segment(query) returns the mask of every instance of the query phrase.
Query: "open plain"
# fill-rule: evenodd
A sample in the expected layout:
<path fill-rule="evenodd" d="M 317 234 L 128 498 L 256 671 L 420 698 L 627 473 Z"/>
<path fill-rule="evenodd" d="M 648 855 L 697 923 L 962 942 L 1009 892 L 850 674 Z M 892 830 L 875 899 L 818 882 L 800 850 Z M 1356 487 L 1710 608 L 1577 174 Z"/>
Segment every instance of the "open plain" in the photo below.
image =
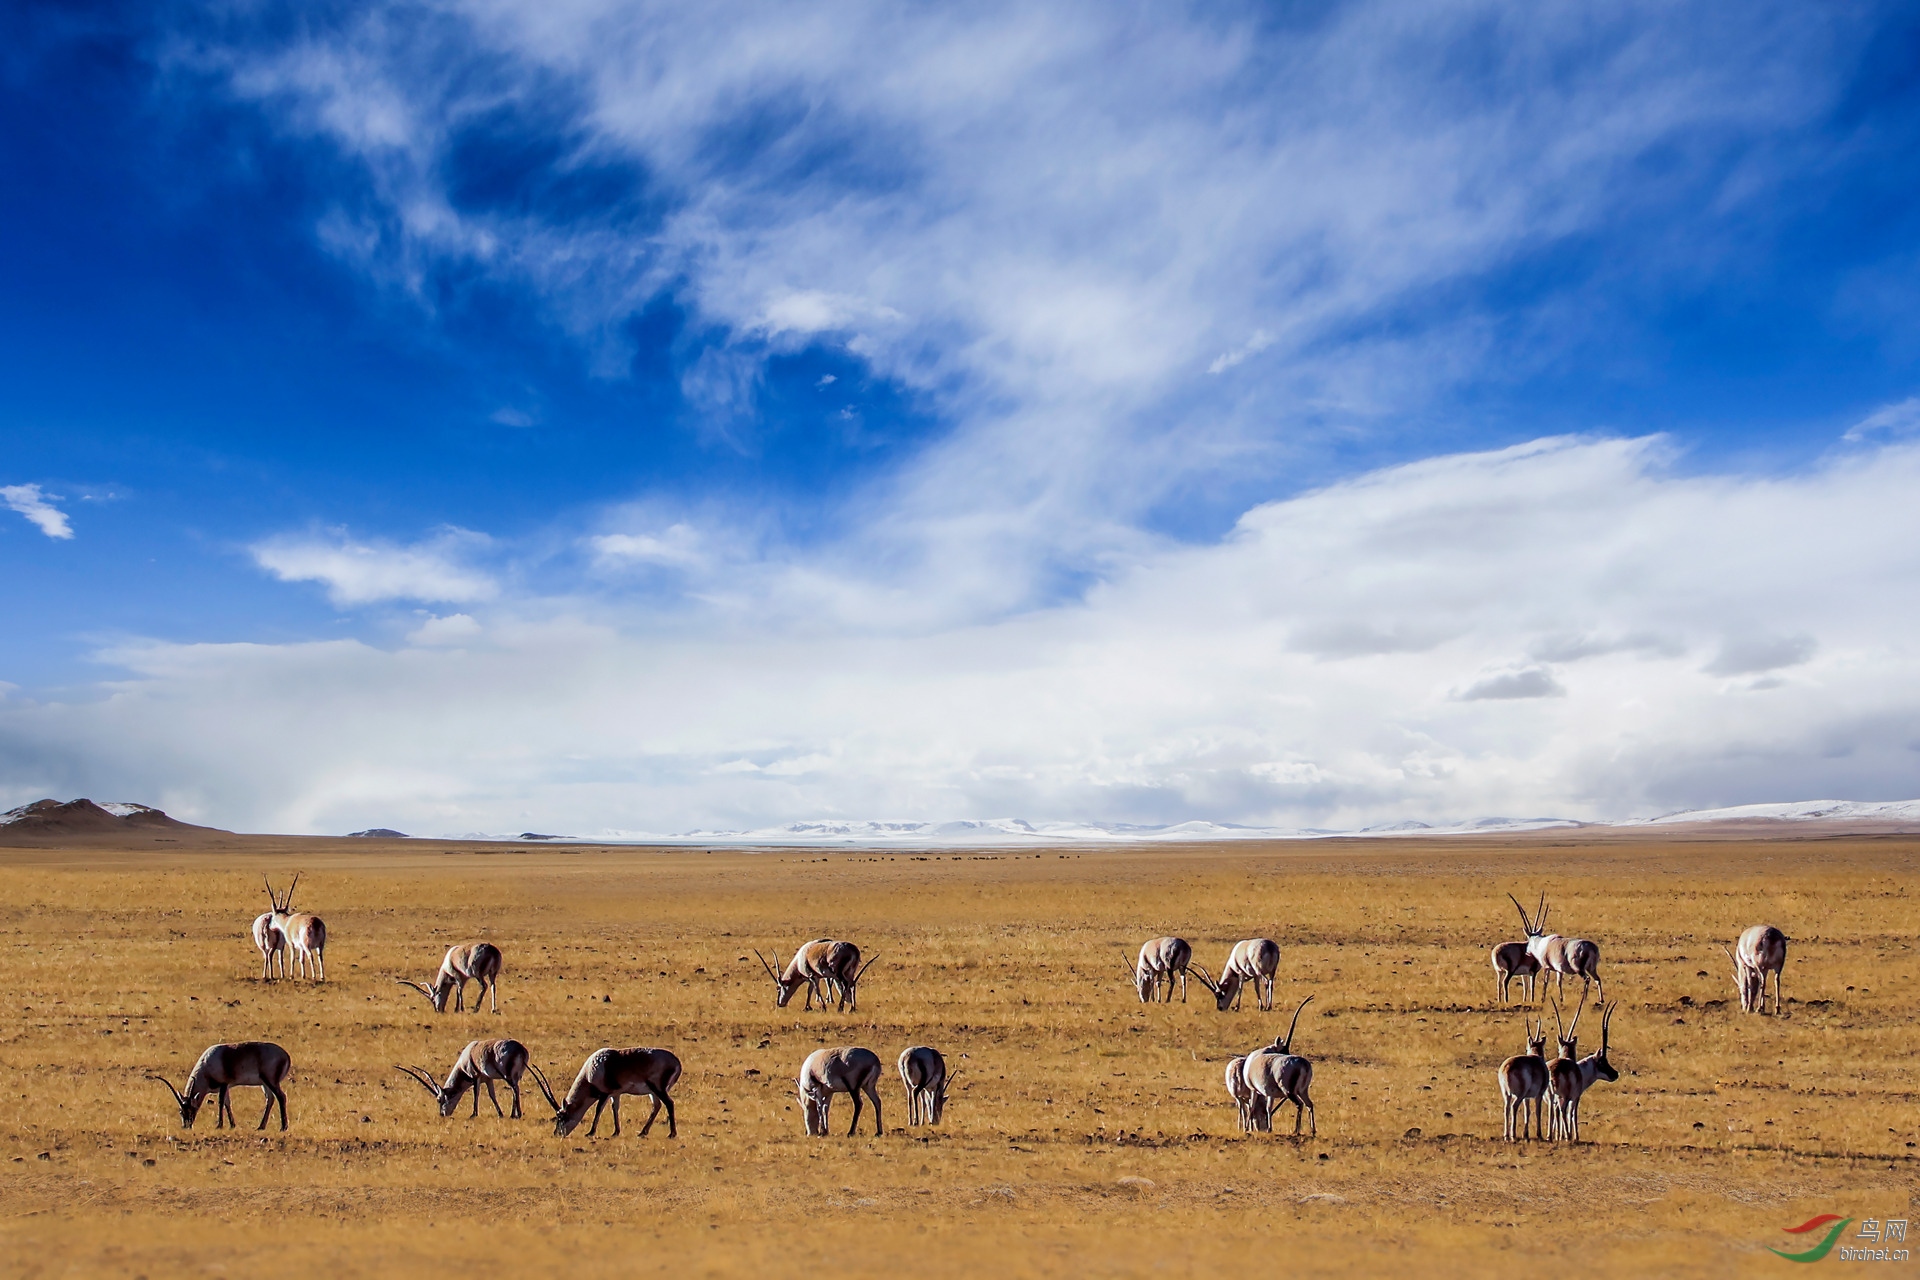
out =
<path fill-rule="evenodd" d="M 1914 872 L 1920 837 L 1888 834 L 1716 838 L 1571 832 L 1506 837 L 1107 849 L 691 851 L 231 837 L 138 848 L 0 849 L 0 1110 L 0 1211 L 8 1275 L 468 1274 L 489 1259 L 534 1275 L 1194 1274 L 1759 1275 L 1794 1271 L 1766 1250 L 1807 1246 L 1781 1229 L 1822 1213 L 1906 1220 L 1919 1149 Z M 1619 1081 L 1588 1094 L 1584 1144 L 1503 1144 L 1495 1065 L 1521 1047 L 1522 1006 L 1497 1004 L 1486 949 L 1520 934 L 1506 890 L 1531 898 L 1547 888 L 1555 929 L 1601 942 Z M 441 1116 L 395 1063 L 444 1071 L 471 1037 L 519 1037 L 560 1090 L 596 1046 L 668 1046 L 683 1059 L 678 1139 L 638 1135 L 647 1107 L 629 1099 L 624 1136 L 558 1138 L 529 1079 L 524 1120 Z M 1282 945 L 1276 1011 L 1220 1013 L 1197 983 L 1187 1003 L 1141 1006 L 1121 968 L 1142 940 L 1181 934 L 1214 972 L 1234 939 L 1267 935 Z M 234 1091 L 240 1131 L 214 1131 L 211 1103 L 188 1132 L 153 1071 L 179 1079 L 209 1042 L 273 1039 L 292 1052 L 291 1132 L 257 1132 L 259 1090 Z M 1220 1077 L 1227 1057 L 1270 1040 L 1309 993 L 1294 1049 L 1315 1060 L 1318 1139 L 1240 1134 Z M 839 1100 L 831 1139 L 804 1138 L 792 1078 L 807 1052 L 824 1044 L 866 1044 L 887 1063 L 885 1136 L 844 1136 L 850 1108 Z M 854 1014 L 778 1010 L 755 955 L 819 936 L 850 938 L 878 957 Z M 299 906 L 327 920 L 327 983 L 261 982 L 248 924 L 265 906 L 262 872 L 282 883 L 300 870 Z M 448 944 L 485 938 L 505 951 L 500 1014 L 436 1014 L 394 977 L 429 978 Z M 1786 1017 L 1742 1016 L 1720 944 L 1762 921 L 1791 937 Z M 936 1045 L 960 1071 L 943 1127 L 908 1129 L 894 1058 L 912 1043 Z"/>

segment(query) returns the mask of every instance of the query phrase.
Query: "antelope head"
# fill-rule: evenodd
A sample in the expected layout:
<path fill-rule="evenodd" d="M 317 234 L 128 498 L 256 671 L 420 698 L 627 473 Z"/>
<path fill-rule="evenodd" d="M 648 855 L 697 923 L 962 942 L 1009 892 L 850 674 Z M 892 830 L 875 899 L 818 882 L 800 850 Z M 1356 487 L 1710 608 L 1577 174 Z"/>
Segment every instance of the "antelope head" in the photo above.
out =
<path fill-rule="evenodd" d="M 1764 973 L 1743 963 L 1733 951 L 1723 945 L 1722 949 L 1727 955 L 1732 966 L 1734 979 L 1741 996 L 1743 1009 L 1750 1007 L 1759 999 L 1759 993 L 1764 990 L 1765 980 Z"/>
<path fill-rule="evenodd" d="M 427 1089 L 439 1105 L 440 1114 L 445 1118 L 452 1115 L 465 1090 L 449 1091 L 444 1089 L 432 1079 L 431 1075 L 422 1068 L 395 1065 L 395 1069 L 402 1072 L 414 1079 Z"/>
<path fill-rule="evenodd" d="M 1523 1015 L 1523 1023 L 1527 1044 L 1527 1056 L 1544 1058 L 1547 1038 L 1543 1018 L 1538 1020 L 1537 1025 L 1534 1020 Z"/>
<path fill-rule="evenodd" d="M 806 979 L 801 977 L 790 983 L 784 978 L 776 967 L 778 960 L 777 948 L 772 965 L 755 949 L 754 953 L 760 960 L 769 977 L 775 982 L 777 990 L 776 1007 L 784 1008 L 790 1001 L 793 994 L 806 984 Z"/>
<path fill-rule="evenodd" d="M 1517 899 L 1510 892 L 1507 896 L 1514 904 L 1520 915 L 1526 935 L 1529 940 L 1543 936 L 1546 906 L 1543 891 L 1537 917 L 1531 918 Z"/>
<path fill-rule="evenodd" d="M 168 1080 L 156 1074 L 150 1074 L 147 1078 L 161 1083 L 167 1087 L 178 1105 L 183 1128 L 192 1128 L 205 1095 L 182 1095 Z"/>
<path fill-rule="evenodd" d="M 427 997 L 436 1013 L 444 1012 L 446 1003 L 453 987 L 450 983 L 440 983 L 431 986 L 425 983 L 410 980 L 395 978 L 396 983 L 416 990 Z"/>
<path fill-rule="evenodd" d="M 1577 1058 L 1577 1028 L 1584 1011 L 1584 1006 L 1577 1010 L 1572 1026 L 1568 1027 L 1563 1023 L 1558 998 L 1551 1001 L 1556 1021 L 1556 1036 L 1560 1052 L 1560 1056 L 1571 1060 Z"/>
<path fill-rule="evenodd" d="M 565 1137 L 576 1127 L 585 1114 L 585 1106 L 571 1113 L 554 1094 L 547 1079 L 535 1063 L 529 1061 L 527 1070 L 534 1078 L 539 1090 L 554 1112 L 555 1122 L 555 1137 Z"/>
<path fill-rule="evenodd" d="M 961 1072 L 955 1071 L 946 1075 L 942 1081 L 938 1090 L 932 1094 L 931 1120 L 935 1125 L 940 1123 L 953 1082 Z"/>
<path fill-rule="evenodd" d="M 1617 1081 L 1620 1073 L 1608 1062 L 1609 1032 L 1610 1020 L 1616 1004 L 1609 1004 L 1603 1014 L 1602 1041 L 1599 1052 L 1594 1056 L 1593 1063 L 1596 1075 L 1601 1079 L 1611 1082 Z"/>
<path fill-rule="evenodd" d="M 1283 1054 L 1291 1054 L 1291 1044 L 1299 1018 L 1307 1003 L 1311 1002 L 1314 996 L 1308 995 L 1296 1009 L 1286 1035 L 1282 1038 L 1276 1038 L 1272 1048 Z"/>

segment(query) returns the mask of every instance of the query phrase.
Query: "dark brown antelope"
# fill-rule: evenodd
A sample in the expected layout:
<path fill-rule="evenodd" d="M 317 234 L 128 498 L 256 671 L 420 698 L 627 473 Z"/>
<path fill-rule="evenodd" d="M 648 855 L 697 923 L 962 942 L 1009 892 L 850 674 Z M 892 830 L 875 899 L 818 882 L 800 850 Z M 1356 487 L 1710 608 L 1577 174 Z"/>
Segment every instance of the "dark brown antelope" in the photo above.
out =
<path fill-rule="evenodd" d="M 935 1049 L 925 1046 L 914 1046 L 903 1051 L 898 1060 L 898 1069 L 907 1093 L 909 1125 L 914 1126 L 924 1123 L 937 1126 L 941 1121 L 953 1079 L 957 1078 L 959 1072 L 949 1073 L 943 1056 Z"/>
<path fill-rule="evenodd" d="M 265 1129 L 277 1101 L 282 1132 L 288 1128 L 286 1100 L 283 1085 L 291 1071 L 291 1058 L 281 1046 L 268 1042 L 240 1042 L 214 1045 L 205 1050 L 188 1075 L 184 1093 L 157 1073 L 147 1077 L 166 1085 L 178 1105 L 183 1128 L 192 1128 L 207 1093 L 217 1093 L 216 1128 L 236 1124 L 232 1113 L 229 1092 L 233 1086 L 262 1087 L 267 1103 L 257 1129 Z"/>
<path fill-rule="evenodd" d="M 1757 925 L 1747 929 L 1740 936 L 1734 950 L 1725 949 L 1733 965 L 1735 980 L 1743 1011 L 1765 1013 L 1768 972 L 1773 974 L 1774 1014 L 1780 1014 L 1783 1002 L 1781 987 L 1787 954 L 1788 938 L 1773 925 Z"/>
<path fill-rule="evenodd" d="M 860 980 L 878 957 L 874 956 L 862 964 L 860 950 L 854 943 L 831 940 L 824 966 L 827 986 L 838 998 L 837 1007 L 847 1011 L 857 1011 L 857 988 Z"/>
<path fill-rule="evenodd" d="M 469 981 L 479 982 L 474 1013 L 480 1012 L 480 998 L 488 997 L 493 1012 L 497 1013 L 497 980 L 502 968 L 502 955 L 498 947 L 488 941 L 450 947 L 432 984 L 396 978 L 397 983 L 417 990 L 429 998 L 435 1013 L 444 1012 L 450 995 L 454 998 L 456 1011 L 464 1011 L 464 989 Z"/>
<path fill-rule="evenodd" d="M 783 969 L 779 967 L 778 950 L 771 964 L 756 949 L 754 953 L 776 985 L 776 1007 L 785 1008 L 792 995 L 804 986 L 808 992 L 804 1008 L 811 1010 L 816 995 L 823 1010 L 828 1006 L 827 994 L 821 985 L 832 977 L 828 965 L 834 944 L 832 940 L 820 939 L 803 944 Z"/>
<path fill-rule="evenodd" d="M 1538 1140 L 1546 1137 L 1542 1125 L 1542 1104 L 1548 1085 L 1548 1064 L 1545 1054 L 1547 1035 L 1542 1018 L 1536 1025 L 1530 1018 L 1523 1021 L 1527 1046 L 1527 1053 L 1508 1058 L 1498 1068 L 1498 1078 L 1505 1109 L 1505 1141 L 1515 1141 L 1527 1138 L 1529 1114 L 1531 1118 L 1531 1138 Z"/>
<path fill-rule="evenodd" d="M 1601 1047 L 1597 1052 L 1582 1059 L 1574 1060 L 1567 1041 L 1563 1039 L 1563 1056 L 1549 1063 L 1550 1132 L 1553 1137 L 1578 1142 L 1580 1138 L 1580 1103 L 1585 1092 L 1597 1081 L 1618 1081 L 1618 1072 L 1608 1061 L 1610 1020 L 1615 1006 L 1608 1005 L 1603 1015 Z"/>
<path fill-rule="evenodd" d="M 865 1094 L 873 1105 L 876 1137 L 882 1134 L 881 1101 L 877 1086 L 882 1070 L 880 1058 L 870 1050 L 859 1046 L 815 1050 L 802 1064 L 798 1078 L 798 1090 L 806 1133 L 810 1136 L 828 1135 L 830 1107 L 834 1093 L 847 1093 L 852 1100 L 853 1114 L 848 1136 L 856 1132 L 862 1107 L 861 1094 Z"/>
<path fill-rule="evenodd" d="M 442 1084 L 436 1084 L 425 1068 L 398 1066 L 394 1067 L 420 1082 L 435 1099 L 443 1117 L 451 1117 L 462 1098 L 470 1092 L 472 1097 L 472 1118 L 477 1118 L 480 1092 L 483 1086 L 497 1113 L 505 1118 L 495 1092 L 495 1082 L 506 1082 L 512 1093 L 511 1119 L 522 1118 L 520 1082 L 529 1064 L 529 1053 L 520 1041 L 509 1039 L 472 1040 L 463 1050 Z"/>
<path fill-rule="evenodd" d="M 1310 1135 L 1317 1136 L 1317 1122 L 1311 1097 L 1312 1063 L 1305 1058 L 1291 1053 L 1291 1044 L 1300 1014 L 1312 999 L 1311 994 L 1298 1005 L 1285 1037 L 1276 1038 L 1272 1045 L 1255 1051 L 1246 1057 L 1242 1070 L 1246 1082 L 1261 1099 L 1260 1106 L 1266 1117 L 1265 1129 L 1271 1130 L 1271 1115 L 1276 1108 L 1290 1102 L 1296 1106 L 1295 1135 L 1299 1135 L 1303 1114 L 1310 1126 Z"/>
<path fill-rule="evenodd" d="M 1187 999 L 1187 976 L 1190 970 L 1192 947 L 1184 939 L 1169 936 L 1151 939 L 1142 946 L 1132 972 L 1137 993 L 1141 1002 L 1153 1002 L 1159 993 L 1163 981 L 1166 989 L 1165 1001 L 1171 1002 L 1176 976 L 1179 981 L 1182 1003 Z"/>
<path fill-rule="evenodd" d="M 1530 953 L 1526 942 L 1517 941 L 1500 944 L 1491 950 L 1491 959 L 1497 986 L 1497 997 L 1502 1004 L 1508 1001 L 1510 982 L 1516 977 L 1522 979 L 1524 1000 L 1531 1004 L 1536 999 L 1535 980 L 1541 969 L 1540 961 Z"/>
<path fill-rule="evenodd" d="M 1527 933 L 1527 951 L 1539 962 L 1542 971 L 1555 980 L 1557 995 L 1564 999 L 1564 979 L 1569 975 L 1583 980 L 1582 1003 L 1595 985 L 1599 988 L 1599 1003 L 1604 1003 L 1604 984 L 1598 973 L 1600 950 L 1598 944 L 1584 939 L 1570 939 L 1544 932 L 1549 907 L 1543 891 L 1535 917 L 1530 918 L 1513 894 L 1508 895 L 1520 914 Z"/>
<path fill-rule="evenodd" d="M 1238 1009 L 1246 985 L 1251 983 L 1255 989 L 1257 1005 L 1262 1010 L 1272 1010 L 1274 977 L 1280 957 L 1279 945 L 1268 938 L 1243 940 L 1233 945 L 1219 981 L 1216 985 L 1203 967 L 1198 966 L 1202 980 L 1214 995 L 1218 1010 Z"/>
<path fill-rule="evenodd" d="M 653 1099 L 653 1108 L 640 1133 L 645 1138 L 664 1106 L 669 1122 L 669 1138 L 677 1137 L 675 1110 L 670 1091 L 681 1075 L 681 1061 L 669 1050 L 654 1048 L 600 1048 L 586 1058 L 563 1101 L 556 1098 L 538 1065 L 530 1064 L 528 1068 L 555 1114 L 555 1136 L 565 1137 L 576 1128 L 590 1106 L 594 1111 L 588 1137 L 595 1136 L 599 1120 L 608 1101 L 612 1101 L 615 1138 L 621 1133 L 621 1097 L 647 1095 Z"/>

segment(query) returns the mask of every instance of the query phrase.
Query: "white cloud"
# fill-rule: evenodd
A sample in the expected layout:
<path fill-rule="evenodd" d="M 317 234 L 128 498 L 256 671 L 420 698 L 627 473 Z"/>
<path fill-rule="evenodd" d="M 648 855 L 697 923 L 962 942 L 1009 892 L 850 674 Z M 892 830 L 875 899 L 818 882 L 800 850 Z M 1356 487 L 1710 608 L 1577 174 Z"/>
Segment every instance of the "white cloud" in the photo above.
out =
<path fill-rule="evenodd" d="M 1263 329 L 1257 329 L 1247 342 L 1217 357 L 1208 367 L 1207 372 L 1215 376 L 1240 364 L 1252 355 L 1265 350 L 1274 344 L 1274 337 Z"/>
<path fill-rule="evenodd" d="M 646 564 L 688 569 L 704 562 L 702 539 L 693 527 L 683 522 L 676 522 L 655 533 L 612 533 L 590 537 L 586 541 L 601 568 L 613 568 L 635 564 Z"/>
<path fill-rule="evenodd" d="M 467 558 L 488 544 L 487 537 L 467 530 L 448 529 L 427 540 L 407 546 L 353 540 L 341 529 L 324 536 L 290 535 L 267 540 L 248 548 L 256 563 L 283 582 L 317 582 L 324 585 L 332 603 L 344 607 L 396 599 L 459 603 L 492 600 L 500 590 L 492 577 L 466 563 Z"/>
<path fill-rule="evenodd" d="M 1878 435 L 1897 436 L 1911 434 L 1920 429 L 1920 395 L 1879 408 L 1844 433 L 1843 439 L 1851 443 L 1857 443 Z"/>
<path fill-rule="evenodd" d="M 1566 696 L 1567 691 L 1550 669 L 1539 667 L 1524 667 L 1513 670 L 1491 673 L 1475 681 L 1454 695 L 1457 700 L 1464 701 L 1525 699 Z"/>
<path fill-rule="evenodd" d="M 60 540 L 70 539 L 74 536 L 68 516 L 53 505 L 50 499 L 36 483 L 0 487 L 0 502 L 13 511 L 23 516 L 49 538 Z"/>
<path fill-rule="evenodd" d="M 830 563 L 713 561 L 698 586 L 708 603 L 663 619 L 592 612 L 588 604 L 503 599 L 481 645 L 444 645 L 446 618 L 391 653 L 361 643 L 138 645 L 105 656 L 129 673 L 93 698 L 0 704 L 0 761 L 44 792 L 178 798 L 195 816 L 255 829 L 560 830 L 745 827 L 822 817 L 1188 820 L 1345 827 L 1491 815 L 1618 817 L 1791 797 L 1898 798 L 1912 793 L 1920 703 L 1919 445 L 1880 446 L 1794 479 L 1673 474 L 1659 441 L 1554 439 L 1498 452 L 1433 458 L 1253 509 L 1217 545 L 1141 547 L 1080 602 L 995 619 L 935 625 L 910 596 L 897 601 L 912 625 L 879 627 L 887 592 Z M 1560 696 L 1458 697 L 1503 673 Z M 1792 679 L 1729 680 L 1715 671 L 1787 662 Z M 1302 651 L 1299 635 L 1363 638 L 1331 652 Z M 867 602 L 841 612 L 798 607 L 843 596 Z"/>

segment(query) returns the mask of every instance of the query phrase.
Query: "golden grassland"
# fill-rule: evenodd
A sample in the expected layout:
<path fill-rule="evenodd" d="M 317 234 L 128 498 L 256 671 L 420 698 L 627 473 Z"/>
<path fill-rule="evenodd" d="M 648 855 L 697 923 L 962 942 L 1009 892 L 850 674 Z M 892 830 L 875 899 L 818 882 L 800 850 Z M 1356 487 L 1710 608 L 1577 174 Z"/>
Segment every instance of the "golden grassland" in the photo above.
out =
<path fill-rule="evenodd" d="M 1570 834 L 1524 838 L 1027 852 L 720 852 L 256 840 L 209 851 L 0 850 L 0 1168 L 1 1272 L 13 1275 L 447 1274 L 495 1258 L 537 1275 L 762 1274 L 1202 1274 L 1247 1267 L 1301 1274 L 1517 1275 L 1577 1264 L 1587 1276 L 1791 1274 L 1765 1247 L 1805 1245 L 1780 1229 L 1821 1212 L 1905 1219 L 1916 1168 L 1916 837 L 1716 841 L 1594 840 Z M 1519 932 L 1503 891 L 1551 888 L 1554 927 L 1602 942 L 1620 1081 L 1588 1095 L 1584 1145 L 1505 1145 L 1494 1066 L 1521 1046 L 1521 1007 L 1496 1004 L 1486 948 Z M 409 1062 L 443 1073 L 469 1038 L 519 1037 L 560 1088 L 598 1045 L 670 1046 L 684 1061 L 678 1140 L 637 1134 L 647 1107 L 629 1099 L 625 1135 L 557 1139 L 529 1079 L 525 1120 L 440 1118 L 424 1091 L 391 1068 Z M 1273 936 L 1283 947 L 1277 1010 L 1221 1014 L 1198 986 L 1187 1004 L 1140 1006 L 1120 965 L 1147 936 L 1184 935 L 1213 970 L 1238 937 Z M 240 1131 L 215 1132 L 211 1103 L 190 1132 L 149 1070 L 181 1075 L 209 1042 L 273 1039 L 292 1052 L 291 1132 L 256 1133 L 260 1092 L 235 1091 Z M 1242 1136 L 1220 1079 L 1225 1058 L 1271 1039 L 1309 993 L 1295 1048 L 1315 1060 L 1319 1137 Z M 843 1135 L 851 1109 L 839 1100 L 832 1139 L 806 1139 L 792 1090 L 799 1061 L 824 1044 L 868 1045 L 887 1063 L 885 1137 Z M 855 1014 L 778 1010 L 754 954 L 819 936 L 848 937 L 879 956 Z M 265 902 L 260 872 L 281 878 L 303 870 L 298 905 L 328 920 L 328 983 L 262 983 L 247 927 Z M 506 953 L 501 1015 L 437 1015 L 392 977 L 428 977 L 451 942 L 494 939 Z M 1718 943 L 1763 920 L 1792 937 L 1786 1018 L 1743 1017 Z M 893 1058 L 914 1042 L 936 1045 L 962 1073 L 941 1129 L 909 1128 Z"/>

